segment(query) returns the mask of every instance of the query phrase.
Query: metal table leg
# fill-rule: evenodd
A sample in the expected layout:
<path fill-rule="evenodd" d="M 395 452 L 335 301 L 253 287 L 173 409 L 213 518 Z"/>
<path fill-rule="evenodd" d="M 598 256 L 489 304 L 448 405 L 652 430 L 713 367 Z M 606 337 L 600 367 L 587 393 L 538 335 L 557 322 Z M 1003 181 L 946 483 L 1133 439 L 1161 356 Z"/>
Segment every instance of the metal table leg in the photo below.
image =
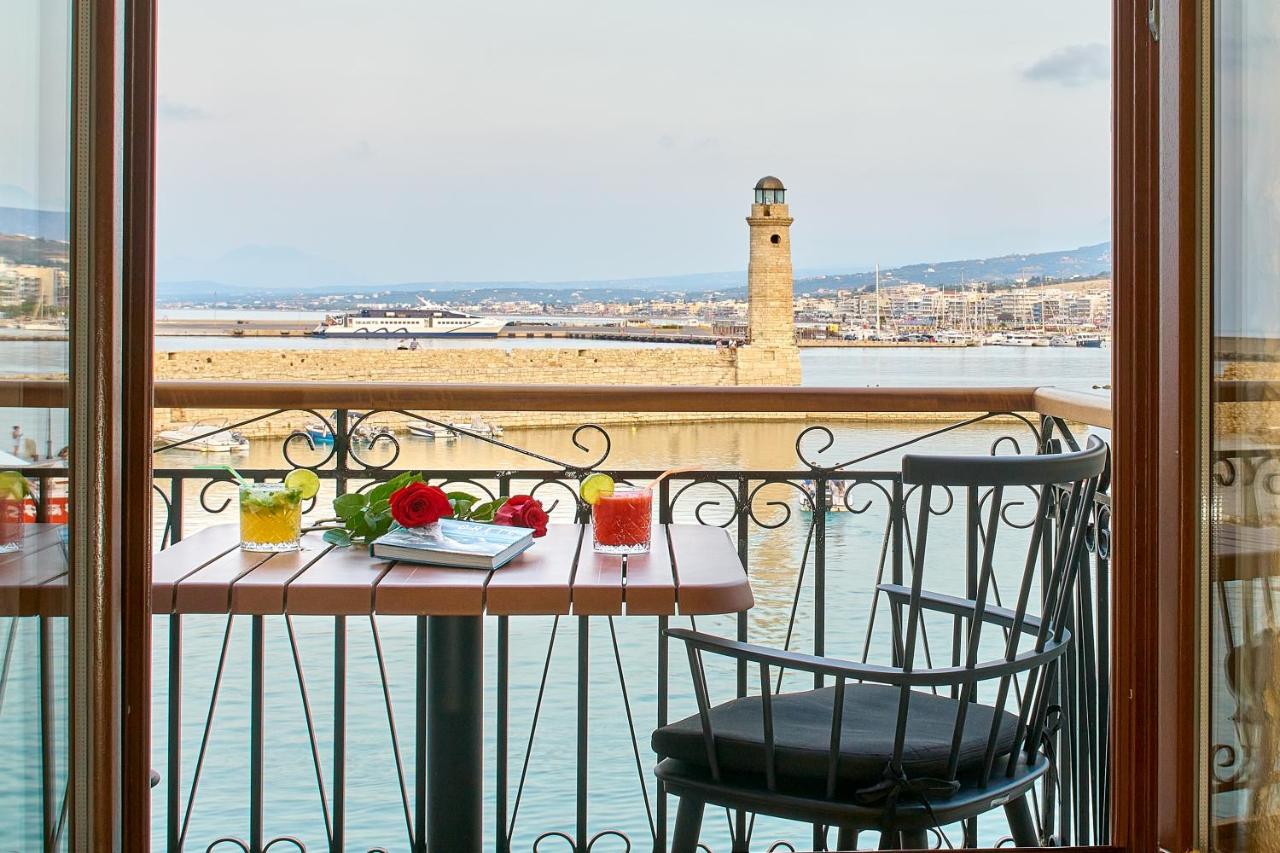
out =
<path fill-rule="evenodd" d="M 482 843 L 483 781 L 483 616 L 430 616 L 427 620 L 425 670 L 421 669 L 425 657 L 419 650 L 419 684 L 426 683 L 426 709 L 419 708 L 419 744 L 425 735 L 426 782 L 425 835 L 420 825 L 416 841 L 420 849 L 481 852 Z"/>

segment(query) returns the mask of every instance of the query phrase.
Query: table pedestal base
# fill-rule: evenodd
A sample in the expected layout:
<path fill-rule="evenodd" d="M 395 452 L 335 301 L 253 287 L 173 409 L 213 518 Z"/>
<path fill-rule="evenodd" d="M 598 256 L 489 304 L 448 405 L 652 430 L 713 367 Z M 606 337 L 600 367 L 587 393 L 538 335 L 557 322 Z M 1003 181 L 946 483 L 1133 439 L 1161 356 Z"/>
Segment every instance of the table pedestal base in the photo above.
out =
<path fill-rule="evenodd" d="M 425 618 L 426 672 L 419 672 L 420 684 L 425 681 L 426 704 L 425 735 L 426 795 L 425 828 L 420 826 L 416 846 L 421 850 L 480 851 L 482 847 L 483 777 L 483 616 L 433 616 Z M 424 657 L 421 647 L 418 656 L 420 668 Z M 420 624 L 419 643 L 425 638 Z M 420 746 L 424 732 L 418 731 Z"/>

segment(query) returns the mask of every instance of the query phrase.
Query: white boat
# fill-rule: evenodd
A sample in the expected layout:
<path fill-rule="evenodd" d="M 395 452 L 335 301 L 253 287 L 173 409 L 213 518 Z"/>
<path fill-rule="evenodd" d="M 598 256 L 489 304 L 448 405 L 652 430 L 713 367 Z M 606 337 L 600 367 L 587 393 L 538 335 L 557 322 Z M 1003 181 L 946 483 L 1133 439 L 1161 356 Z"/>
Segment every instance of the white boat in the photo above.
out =
<path fill-rule="evenodd" d="M 988 342 L 998 346 L 1029 347 L 1034 346 L 1035 342 L 1038 338 L 1032 335 L 1019 333 L 1007 333 L 999 337 L 994 337 Z"/>
<path fill-rule="evenodd" d="M 38 331 L 67 333 L 69 328 L 69 321 L 65 318 L 56 318 L 58 319 L 40 320 L 35 320 L 19 324 L 19 328 L 29 331 Z"/>
<path fill-rule="evenodd" d="M 458 439 L 458 434 L 449 428 L 421 421 L 412 421 L 407 424 L 408 431 L 413 435 L 431 440 L 451 441 Z"/>
<path fill-rule="evenodd" d="M 312 330 L 311 335 L 321 337 L 354 337 L 378 335 L 401 339 L 424 338 L 496 337 L 506 325 L 506 321 L 473 315 L 438 307 L 395 309 L 362 309 L 356 312 L 328 315 Z M 414 349 L 413 345 L 400 342 L 398 349 Z"/>
<path fill-rule="evenodd" d="M 937 333 L 934 337 L 936 342 L 953 346 L 983 346 L 983 340 L 958 330 L 948 330 Z"/>
<path fill-rule="evenodd" d="M 1076 338 L 1070 335 L 1058 335 L 1050 338 L 1049 345 L 1053 347 L 1077 347 L 1078 345 Z"/>
<path fill-rule="evenodd" d="M 482 421 L 477 418 L 468 423 L 456 422 L 449 424 L 453 429 L 458 430 L 475 435 L 487 437 L 495 437 L 503 435 L 503 430 L 500 425 Z"/>
<path fill-rule="evenodd" d="M 175 449 L 214 453 L 231 452 L 248 452 L 250 442 L 239 432 L 225 428 L 227 423 L 225 419 L 217 421 L 203 420 L 189 425 L 161 431 L 157 437 L 156 444 L 162 447 L 170 445 L 182 444 Z"/>

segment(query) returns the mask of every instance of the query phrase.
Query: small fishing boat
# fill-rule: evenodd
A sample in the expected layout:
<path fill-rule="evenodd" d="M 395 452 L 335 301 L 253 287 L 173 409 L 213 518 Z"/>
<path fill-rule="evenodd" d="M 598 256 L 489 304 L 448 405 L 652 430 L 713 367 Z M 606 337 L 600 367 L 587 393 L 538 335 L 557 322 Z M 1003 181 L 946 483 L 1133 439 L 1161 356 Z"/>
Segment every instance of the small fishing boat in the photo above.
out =
<path fill-rule="evenodd" d="M 326 445 L 334 443 L 334 435 L 325 424 L 317 421 L 307 423 L 304 428 L 304 432 L 311 440 L 313 444 L 320 445 Z"/>
<path fill-rule="evenodd" d="M 497 424 L 483 421 L 477 417 L 472 419 L 470 423 L 456 422 L 449 424 L 454 429 L 462 432 L 484 437 L 497 437 L 503 435 L 503 430 L 501 426 Z"/>
<path fill-rule="evenodd" d="M 845 497 L 848 486 L 843 481 L 829 481 L 826 485 L 825 512 L 851 512 L 845 501 Z M 801 499 L 801 512 L 811 514 L 815 511 L 816 495 L 816 486 L 812 480 L 805 480 L 802 484 L 804 494 Z"/>
<path fill-rule="evenodd" d="M 1078 343 L 1076 337 L 1069 335 L 1056 335 L 1049 340 L 1049 345 L 1053 347 L 1077 347 Z"/>
<path fill-rule="evenodd" d="M 159 448 L 180 444 L 176 449 L 213 453 L 247 452 L 249 448 L 249 440 L 237 431 L 226 429 L 227 420 L 200 420 L 192 424 L 161 431 L 156 438 L 155 445 Z"/>
<path fill-rule="evenodd" d="M 376 425 L 370 425 L 362 423 L 353 430 L 353 439 L 362 442 L 367 446 L 371 447 L 380 439 L 384 437 L 393 437 L 394 433 L 389 427 L 380 424 Z"/>
<path fill-rule="evenodd" d="M 408 431 L 412 435 L 430 440 L 445 441 L 450 441 L 458 439 L 458 434 L 449 428 L 421 421 L 412 421 L 407 424 Z"/>

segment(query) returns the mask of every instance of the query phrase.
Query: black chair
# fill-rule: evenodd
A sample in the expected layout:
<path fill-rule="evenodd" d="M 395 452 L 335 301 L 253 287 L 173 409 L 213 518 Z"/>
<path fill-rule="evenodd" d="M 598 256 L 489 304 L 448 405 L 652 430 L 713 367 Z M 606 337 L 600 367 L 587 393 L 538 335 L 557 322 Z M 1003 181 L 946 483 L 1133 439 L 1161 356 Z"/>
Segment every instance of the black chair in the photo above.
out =
<path fill-rule="evenodd" d="M 853 849 L 859 830 L 880 830 L 882 848 L 924 849 L 928 830 L 1003 806 L 1017 846 L 1039 846 L 1027 793 L 1052 766 L 1047 743 L 1056 715 L 1057 661 L 1072 640 L 1066 624 L 1098 484 L 1106 462 L 1106 446 L 1093 438 L 1086 450 L 1074 453 L 1018 457 L 904 456 L 903 483 L 918 487 L 920 510 L 914 533 L 910 585 L 881 584 L 891 606 L 894 666 L 875 665 L 777 650 L 686 630 L 669 630 L 668 635 L 685 642 L 699 713 L 654 731 L 651 745 L 660 758 L 655 773 L 679 799 L 672 853 L 695 853 L 706 803 L 839 828 L 838 849 Z M 975 597 L 967 599 L 927 591 L 923 576 L 933 489 L 967 489 L 974 524 L 983 528 Z M 1030 487 L 1038 498 L 1013 609 L 995 606 L 992 595 L 995 556 L 1009 489 L 1019 499 Z M 760 694 L 711 707 L 702 655 L 708 653 L 758 665 Z M 929 666 L 927 656 L 919 654 L 926 610 L 951 618 L 958 639 L 948 666 Z M 808 672 L 834 681 L 834 686 L 797 693 L 772 694 L 771 668 Z M 1000 631 L 993 645 L 1004 652 L 979 661 L 983 628 L 989 625 Z M 987 685 L 987 699 L 991 704 L 980 702 L 978 686 Z"/>

